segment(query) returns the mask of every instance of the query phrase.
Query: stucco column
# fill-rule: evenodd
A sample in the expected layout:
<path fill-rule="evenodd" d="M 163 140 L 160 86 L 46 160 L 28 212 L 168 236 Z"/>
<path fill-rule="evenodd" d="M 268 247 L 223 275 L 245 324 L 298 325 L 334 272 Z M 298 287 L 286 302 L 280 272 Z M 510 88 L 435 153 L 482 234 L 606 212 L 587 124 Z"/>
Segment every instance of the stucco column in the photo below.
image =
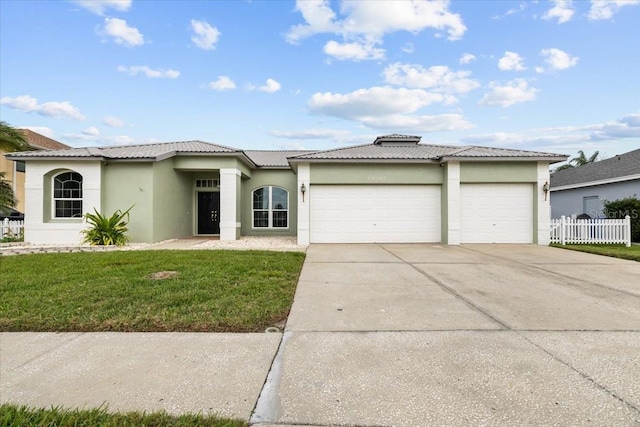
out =
<path fill-rule="evenodd" d="M 549 245 L 550 241 L 550 222 L 551 218 L 550 199 L 550 191 L 545 195 L 543 188 L 545 184 L 549 185 L 550 179 L 549 165 L 548 162 L 538 162 L 537 167 L 537 184 L 534 189 L 536 193 L 534 197 L 537 202 L 537 214 L 537 243 L 540 245 Z"/>
<path fill-rule="evenodd" d="M 461 227 L 461 210 L 460 187 L 460 163 L 451 161 L 446 163 L 446 206 L 447 228 L 447 239 L 446 243 L 450 245 L 459 245 L 461 241 L 460 231 Z"/>
<path fill-rule="evenodd" d="M 298 178 L 296 191 L 298 195 L 297 237 L 299 245 L 307 246 L 310 242 L 310 201 L 311 197 L 310 174 L 310 166 L 307 162 L 298 166 Z M 303 183 L 306 189 L 304 196 L 300 190 Z"/>
<path fill-rule="evenodd" d="M 238 202 L 237 198 L 241 173 L 240 171 L 234 168 L 220 169 L 220 240 L 237 240 L 240 224 L 237 220 L 238 214 Z"/>

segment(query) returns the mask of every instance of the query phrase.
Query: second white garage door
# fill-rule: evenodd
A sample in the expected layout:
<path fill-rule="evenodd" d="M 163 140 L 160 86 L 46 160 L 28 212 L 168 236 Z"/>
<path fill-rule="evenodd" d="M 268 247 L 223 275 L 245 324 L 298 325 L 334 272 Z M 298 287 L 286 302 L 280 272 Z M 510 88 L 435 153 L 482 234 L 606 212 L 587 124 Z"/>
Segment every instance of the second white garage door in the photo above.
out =
<path fill-rule="evenodd" d="M 461 184 L 461 243 L 533 243 L 533 186 L 529 184 Z"/>
<path fill-rule="evenodd" d="M 312 185 L 310 193 L 310 243 L 359 243 L 426 242 L 441 242 L 441 187 L 437 185 Z"/>

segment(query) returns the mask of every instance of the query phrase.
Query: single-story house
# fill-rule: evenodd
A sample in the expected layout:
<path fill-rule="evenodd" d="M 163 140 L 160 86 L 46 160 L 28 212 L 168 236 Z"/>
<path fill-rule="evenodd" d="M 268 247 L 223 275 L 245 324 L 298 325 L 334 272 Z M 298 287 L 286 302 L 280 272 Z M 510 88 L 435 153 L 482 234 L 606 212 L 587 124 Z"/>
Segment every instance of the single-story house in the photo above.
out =
<path fill-rule="evenodd" d="M 393 135 L 379 137 L 371 144 L 318 151 L 268 151 L 244 150 L 198 141 L 177 142 L 117 147 L 91 147 L 42 152 L 13 153 L 7 157 L 27 164 L 26 186 L 27 214 L 25 221 L 25 240 L 34 243 L 76 243 L 81 240 L 84 214 L 95 209 L 107 215 L 132 206 L 129 228 L 131 242 L 156 242 L 172 238 L 217 235 L 223 240 L 234 240 L 242 236 L 297 236 L 298 243 L 439 242 L 452 245 L 477 242 L 549 244 L 550 207 L 547 197 L 550 164 L 566 160 L 564 155 L 498 148 L 420 144 L 420 136 Z"/>
<path fill-rule="evenodd" d="M 575 217 L 582 214 L 586 214 L 593 218 L 604 218 L 604 201 L 611 201 L 631 197 L 640 198 L 640 149 L 632 151 L 603 160 L 577 167 L 563 170 L 552 173 L 550 179 L 550 191 L 552 218 L 569 217 Z"/>

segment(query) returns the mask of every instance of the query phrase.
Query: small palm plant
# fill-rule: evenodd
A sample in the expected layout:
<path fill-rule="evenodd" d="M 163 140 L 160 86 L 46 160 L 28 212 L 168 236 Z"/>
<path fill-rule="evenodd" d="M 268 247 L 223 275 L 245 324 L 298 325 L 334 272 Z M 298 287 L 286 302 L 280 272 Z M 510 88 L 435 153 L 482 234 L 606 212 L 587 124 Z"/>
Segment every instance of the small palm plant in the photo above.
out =
<path fill-rule="evenodd" d="M 125 233 L 128 231 L 127 225 L 129 220 L 129 211 L 134 207 L 132 206 L 124 212 L 120 210 L 117 211 L 110 217 L 100 214 L 94 207 L 95 214 L 90 213 L 86 213 L 84 217 L 90 228 L 81 231 L 84 235 L 83 243 L 87 243 L 91 245 L 114 245 L 121 246 L 126 244 L 129 240 Z"/>

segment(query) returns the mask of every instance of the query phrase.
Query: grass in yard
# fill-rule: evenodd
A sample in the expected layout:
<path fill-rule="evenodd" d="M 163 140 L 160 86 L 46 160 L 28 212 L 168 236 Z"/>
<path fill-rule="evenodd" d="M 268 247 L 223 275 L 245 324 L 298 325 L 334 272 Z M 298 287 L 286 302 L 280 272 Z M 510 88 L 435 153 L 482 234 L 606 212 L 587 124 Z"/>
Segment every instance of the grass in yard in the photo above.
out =
<path fill-rule="evenodd" d="M 553 244 L 552 246 L 560 248 L 591 253 L 601 255 L 625 259 L 637 261 L 640 261 L 640 245 L 632 245 L 630 248 L 623 245 L 567 245 Z"/>
<path fill-rule="evenodd" d="M 22 406 L 3 404 L 0 408 L 0 427 L 18 426 L 33 427 L 48 427 L 52 426 L 61 427 L 92 426 L 129 427 L 134 426 L 157 427 L 245 427 L 249 425 L 244 421 L 203 415 L 192 414 L 177 416 L 172 416 L 162 412 L 144 413 L 138 412 L 116 413 L 108 413 L 105 408 L 86 410 L 76 410 L 53 407 L 49 409 L 35 409 Z"/>
<path fill-rule="evenodd" d="M 24 255 L 0 257 L 0 331 L 176 331 L 243 332 L 263 331 L 267 327 L 285 319 L 290 309 L 298 278 L 305 254 L 296 252 L 237 251 L 118 251 L 102 253 L 69 253 Z M 161 279 L 151 279 L 152 274 L 165 271 L 175 271 L 177 275 Z"/>

